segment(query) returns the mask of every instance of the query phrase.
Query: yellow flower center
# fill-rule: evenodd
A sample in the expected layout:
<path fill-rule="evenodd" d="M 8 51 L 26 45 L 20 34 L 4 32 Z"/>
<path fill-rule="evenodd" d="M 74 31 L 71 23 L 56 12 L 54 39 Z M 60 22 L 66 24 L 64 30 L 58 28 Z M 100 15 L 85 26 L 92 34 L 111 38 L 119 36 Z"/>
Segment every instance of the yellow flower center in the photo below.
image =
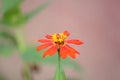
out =
<path fill-rule="evenodd" d="M 53 34 L 52 37 L 54 43 L 58 45 L 64 45 L 64 41 L 67 37 L 65 34 L 61 33 L 57 34 Z"/>

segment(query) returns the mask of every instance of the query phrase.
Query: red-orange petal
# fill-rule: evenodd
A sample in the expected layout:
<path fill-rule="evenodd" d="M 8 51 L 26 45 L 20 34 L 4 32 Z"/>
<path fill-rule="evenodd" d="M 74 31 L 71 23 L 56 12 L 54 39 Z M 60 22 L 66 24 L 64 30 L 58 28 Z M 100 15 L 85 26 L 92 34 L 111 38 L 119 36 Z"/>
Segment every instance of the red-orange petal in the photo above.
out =
<path fill-rule="evenodd" d="M 60 55 L 64 60 L 67 56 L 67 53 L 64 47 L 65 46 L 60 46 Z"/>
<path fill-rule="evenodd" d="M 53 36 L 49 35 L 44 36 L 48 39 L 52 39 L 52 37 Z"/>
<path fill-rule="evenodd" d="M 52 47 L 48 49 L 48 50 L 44 52 L 43 56 L 44 58 L 48 55 L 53 56 L 57 51 L 58 47 L 56 46 L 52 46 Z"/>
<path fill-rule="evenodd" d="M 64 31 L 63 34 L 65 34 L 67 36 L 71 35 L 70 34 L 68 31 Z"/>
<path fill-rule="evenodd" d="M 43 43 L 50 42 L 52 41 L 48 39 L 47 39 L 42 39 L 40 40 L 37 41 Z"/>
<path fill-rule="evenodd" d="M 65 46 L 65 49 L 68 55 L 74 59 L 77 57 L 75 55 L 77 54 L 66 47 L 68 46 Z"/>
<path fill-rule="evenodd" d="M 54 44 L 51 43 L 45 43 L 47 44 L 43 44 L 37 47 L 38 52 L 39 51 L 52 45 Z"/>
<path fill-rule="evenodd" d="M 74 53 L 80 54 L 78 51 L 68 45 L 65 45 L 67 49 Z"/>
<path fill-rule="evenodd" d="M 83 44 L 83 42 L 79 40 L 68 40 L 65 42 L 69 43 L 79 45 Z"/>

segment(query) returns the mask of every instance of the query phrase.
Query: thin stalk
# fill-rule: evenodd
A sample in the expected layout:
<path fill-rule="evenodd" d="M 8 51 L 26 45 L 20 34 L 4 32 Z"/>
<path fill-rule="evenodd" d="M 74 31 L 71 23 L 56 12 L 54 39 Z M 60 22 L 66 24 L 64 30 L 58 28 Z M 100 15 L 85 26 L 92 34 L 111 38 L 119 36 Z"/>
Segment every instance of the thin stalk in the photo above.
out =
<path fill-rule="evenodd" d="M 23 80 L 32 80 L 32 78 L 29 66 L 30 65 L 24 64 L 24 68 L 22 73 L 23 77 Z"/>
<path fill-rule="evenodd" d="M 14 32 L 14 36 L 16 40 L 17 45 L 19 52 L 23 54 L 26 50 L 26 46 L 25 42 L 23 38 L 22 31 L 21 29 L 15 29 Z M 24 63 L 23 74 L 22 72 L 23 76 L 23 80 L 32 80 L 32 74 L 31 76 L 29 65 L 26 63 Z"/>
<path fill-rule="evenodd" d="M 58 49 L 58 71 L 59 75 L 58 76 L 58 80 L 60 80 L 60 76 L 61 78 L 60 73 L 61 66 L 60 63 L 61 65 L 60 60 L 60 49 Z"/>
<path fill-rule="evenodd" d="M 14 35 L 16 40 L 17 46 L 20 52 L 20 53 L 24 53 L 26 49 L 26 45 L 22 35 L 22 30 L 18 29 L 17 29 L 15 30 L 14 31 Z"/>

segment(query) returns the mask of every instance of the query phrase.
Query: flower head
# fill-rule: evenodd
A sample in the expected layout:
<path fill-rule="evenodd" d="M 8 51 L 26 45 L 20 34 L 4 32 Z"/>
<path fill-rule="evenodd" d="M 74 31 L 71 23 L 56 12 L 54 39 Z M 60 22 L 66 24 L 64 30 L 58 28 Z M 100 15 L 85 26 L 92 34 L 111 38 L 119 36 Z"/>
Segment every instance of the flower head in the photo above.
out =
<path fill-rule="evenodd" d="M 84 43 L 79 40 L 74 39 L 76 40 L 66 40 L 66 39 L 69 35 L 70 33 L 67 31 L 62 32 L 64 33 L 59 33 L 51 35 L 46 35 L 46 37 L 45 35 L 46 39 L 42 39 L 38 40 L 39 42 L 43 43 L 43 44 L 37 47 L 38 52 L 39 51 L 48 47 L 51 47 L 43 53 L 43 57 L 46 57 L 48 55 L 52 56 L 56 53 L 59 48 L 60 51 L 60 55 L 64 60 L 69 54 L 70 57 L 75 58 L 76 58 L 76 54 L 81 54 L 73 48 L 68 45 L 69 44 L 73 44 L 80 45 Z"/>

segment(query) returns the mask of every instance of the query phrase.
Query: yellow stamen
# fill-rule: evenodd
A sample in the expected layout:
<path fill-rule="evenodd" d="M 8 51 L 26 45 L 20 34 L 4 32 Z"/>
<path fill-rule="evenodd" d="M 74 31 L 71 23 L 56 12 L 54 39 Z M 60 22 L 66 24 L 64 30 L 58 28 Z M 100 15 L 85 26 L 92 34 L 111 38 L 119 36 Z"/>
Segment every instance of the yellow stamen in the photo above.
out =
<path fill-rule="evenodd" d="M 57 34 L 53 34 L 52 37 L 54 43 L 58 45 L 64 45 L 64 41 L 67 37 L 65 34 L 61 33 Z"/>

